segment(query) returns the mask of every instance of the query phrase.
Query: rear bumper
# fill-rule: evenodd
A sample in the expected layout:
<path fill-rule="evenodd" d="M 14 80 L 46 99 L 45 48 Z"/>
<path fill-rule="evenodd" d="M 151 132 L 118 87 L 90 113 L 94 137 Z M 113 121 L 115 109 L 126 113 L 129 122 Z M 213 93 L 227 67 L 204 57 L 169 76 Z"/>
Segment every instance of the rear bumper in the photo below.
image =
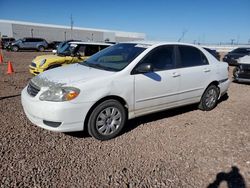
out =
<path fill-rule="evenodd" d="M 228 79 L 224 80 L 223 80 L 219 83 L 220 93 L 220 97 L 224 95 L 226 93 L 227 93 L 229 86 L 231 81 Z"/>

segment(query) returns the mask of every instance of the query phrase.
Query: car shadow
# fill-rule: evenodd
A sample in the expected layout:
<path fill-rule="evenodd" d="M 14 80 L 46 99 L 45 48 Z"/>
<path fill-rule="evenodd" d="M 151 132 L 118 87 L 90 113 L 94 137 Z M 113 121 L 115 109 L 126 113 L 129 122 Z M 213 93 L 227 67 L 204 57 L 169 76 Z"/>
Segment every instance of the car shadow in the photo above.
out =
<path fill-rule="evenodd" d="M 0 97 L 0 100 L 11 98 L 17 97 L 22 95 L 20 94 L 15 94 L 17 95 L 13 95 Z"/>
<path fill-rule="evenodd" d="M 129 132 L 141 125 L 152 122 L 167 118 L 173 117 L 179 115 L 192 111 L 197 110 L 197 104 L 193 104 L 191 105 L 185 106 L 172 109 L 170 109 L 154 113 L 142 116 L 129 120 L 127 124 L 124 128 L 122 134 Z"/>
<path fill-rule="evenodd" d="M 232 166 L 231 169 L 231 171 L 227 173 L 225 172 L 221 172 L 216 175 L 216 180 L 215 178 L 214 182 L 210 183 L 207 188 L 219 188 L 221 183 L 226 181 L 228 188 L 246 188 L 246 184 L 244 178 L 240 173 L 239 171 L 240 171 L 238 167 L 234 166 Z"/>
<path fill-rule="evenodd" d="M 127 133 L 131 131 L 141 125 L 162 119 L 172 117 L 186 113 L 191 111 L 198 110 L 198 103 L 194 104 L 175 108 L 157 112 L 139 117 L 129 120 L 128 121 L 120 135 Z M 90 136 L 86 130 L 82 131 L 76 132 L 67 132 L 63 134 L 68 135 L 73 137 L 80 138 L 90 137 Z M 226 94 L 222 96 L 218 102 L 218 104 L 224 101 L 228 100 L 229 96 Z"/>

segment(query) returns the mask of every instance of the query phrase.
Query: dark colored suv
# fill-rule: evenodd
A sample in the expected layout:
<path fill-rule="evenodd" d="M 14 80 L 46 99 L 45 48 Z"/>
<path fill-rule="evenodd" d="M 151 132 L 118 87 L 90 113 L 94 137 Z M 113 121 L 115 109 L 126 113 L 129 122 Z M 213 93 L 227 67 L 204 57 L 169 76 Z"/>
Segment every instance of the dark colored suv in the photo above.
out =
<path fill-rule="evenodd" d="M 249 55 L 250 55 L 250 47 L 239 47 L 241 48 L 237 48 L 233 50 L 224 56 L 223 61 L 228 63 L 230 65 L 234 65 L 234 66 L 238 65 L 237 59 L 244 56 Z"/>
<path fill-rule="evenodd" d="M 14 39 L 16 38 L 9 37 L 5 37 L 1 39 L 1 45 L 3 49 L 9 48 L 7 47 L 16 40 Z"/>
<path fill-rule="evenodd" d="M 20 39 L 11 44 L 11 50 L 13 51 L 17 51 L 21 49 L 24 50 L 28 49 L 31 50 L 31 49 L 33 50 L 44 51 L 47 47 L 48 49 L 48 44 L 46 40 L 41 38 L 22 38 L 24 39 Z"/>

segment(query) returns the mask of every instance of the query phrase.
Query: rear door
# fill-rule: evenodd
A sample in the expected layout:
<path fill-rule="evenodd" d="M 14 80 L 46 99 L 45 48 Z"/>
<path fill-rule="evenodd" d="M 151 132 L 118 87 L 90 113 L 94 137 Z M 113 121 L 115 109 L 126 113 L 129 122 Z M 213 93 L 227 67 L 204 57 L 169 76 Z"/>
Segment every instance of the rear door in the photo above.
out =
<path fill-rule="evenodd" d="M 202 51 L 201 51 L 197 48 L 191 46 L 179 45 L 177 47 L 177 59 L 178 59 L 177 63 L 178 71 L 180 75 L 180 86 L 179 90 L 180 96 L 180 100 L 181 104 L 194 102 L 199 101 L 199 100 L 209 83 L 214 70 L 213 70 L 211 64 L 210 66 L 207 59 L 205 56 Z"/>
<path fill-rule="evenodd" d="M 153 72 L 145 73 L 139 73 L 134 75 L 135 95 L 135 111 L 136 115 L 144 114 L 162 109 L 168 107 L 177 105 L 179 98 L 177 93 L 180 79 L 178 74 L 175 70 L 175 59 L 174 46 L 170 45 L 161 46 L 154 49 L 150 52 L 139 62 L 137 66 L 144 63 L 146 64 L 150 63 L 153 67 Z"/>

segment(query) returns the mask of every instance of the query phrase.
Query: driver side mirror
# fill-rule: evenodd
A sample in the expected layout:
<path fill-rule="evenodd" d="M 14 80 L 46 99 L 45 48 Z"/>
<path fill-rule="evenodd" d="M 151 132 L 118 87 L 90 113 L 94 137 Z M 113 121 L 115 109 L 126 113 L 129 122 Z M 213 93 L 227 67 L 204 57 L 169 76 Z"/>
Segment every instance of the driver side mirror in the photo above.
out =
<path fill-rule="evenodd" d="M 135 70 L 134 73 L 146 73 L 153 72 L 153 69 L 152 64 L 148 63 L 144 63 L 139 65 L 138 66 Z"/>

